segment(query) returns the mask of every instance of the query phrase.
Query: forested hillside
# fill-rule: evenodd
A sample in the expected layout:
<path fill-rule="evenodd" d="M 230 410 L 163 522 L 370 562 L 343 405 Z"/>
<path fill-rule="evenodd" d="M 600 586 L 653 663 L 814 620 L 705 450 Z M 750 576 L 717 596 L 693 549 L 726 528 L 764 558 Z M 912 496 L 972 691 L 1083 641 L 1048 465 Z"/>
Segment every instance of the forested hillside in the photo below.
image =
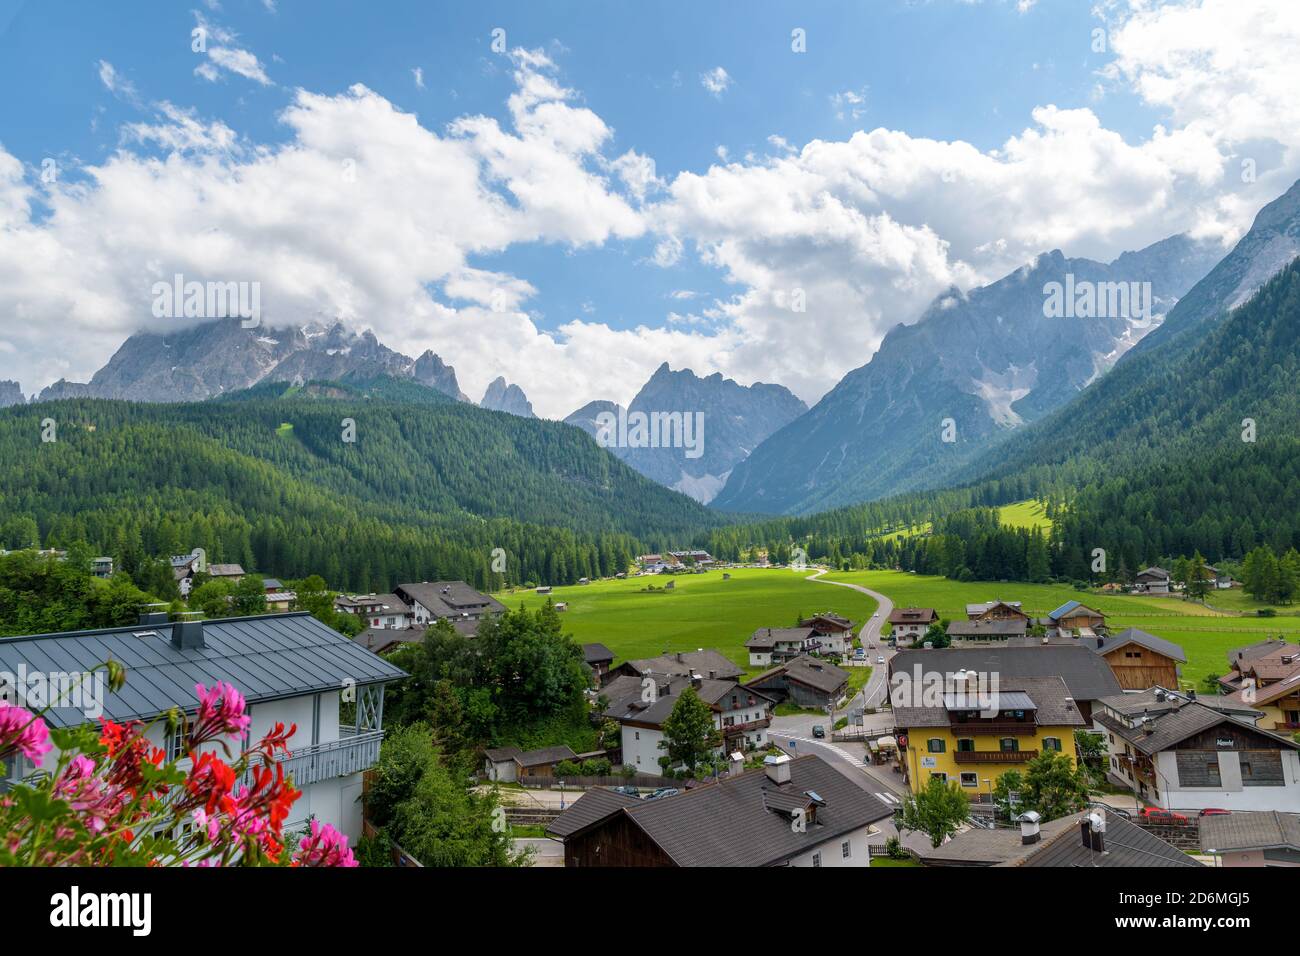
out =
<path fill-rule="evenodd" d="M 336 385 L 266 386 L 220 401 L 165 406 L 100 400 L 68 400 L 0 410 L 0 510 L 6 547 L 30 547 L 33 532 L 46 547 L 84 541 L 103 554 L 167 555 L 204 547 L 211 561 L 226 561 L 285 577 L 320 574 L 336 587 L 363 591 L 389 587 L 400 580 L 464 579 L 483 587 L 534 580 L 561 583 L 623 569 L 640 548 L 666 547 L 720 521 L 693 500 L 653 484 L 600 449 L 589 436 L 561 423 L 527 420 L 455 403 L 411 383 L 377 383 L 366 390 Z M 506 573 L 491 571 L 496 548 L 505 551 Z M 53 420 L 55 441 L 42 441 L 43 420 Z M 348 440 L 346 419 L 354 423 L 355 441 Z"/>

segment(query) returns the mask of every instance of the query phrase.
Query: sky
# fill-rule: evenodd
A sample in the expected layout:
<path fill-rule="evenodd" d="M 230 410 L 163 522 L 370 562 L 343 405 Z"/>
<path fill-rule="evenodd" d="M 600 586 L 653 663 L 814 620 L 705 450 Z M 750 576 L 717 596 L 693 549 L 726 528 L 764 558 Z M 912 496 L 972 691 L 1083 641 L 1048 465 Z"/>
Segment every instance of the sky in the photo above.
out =
<path fill-rule="evenodd" d="M 890 327 L 915 321 L 937 295 L 989 283 L 1050 250 L 1107 260 L 1181 231 L 1230 245 L 1260 209 L 1300 176 L 1300 7 L 1291 0 L 866 0 L 854 3 L 454 3 L 233 0 L 132 4 L 0 1 L 0 380 L 16 379 L 28 395 L 60 378 L 84 382 L 132 332 L 173 329 L 196 319 L 154 317 L 153 284 L 181 273 L 187 280 L 259 283 L 264 326 L 342 319 L 413 357 L 430 348 L 455 367 L 462 389 L 476 399 L 497 375 L 523 387 L 540 415 L 559 418 L 594 398 L 627 403 L 660 363 L 750 382 L 780 382 L 812 405 L 848 371 L 867 363 Z"/>

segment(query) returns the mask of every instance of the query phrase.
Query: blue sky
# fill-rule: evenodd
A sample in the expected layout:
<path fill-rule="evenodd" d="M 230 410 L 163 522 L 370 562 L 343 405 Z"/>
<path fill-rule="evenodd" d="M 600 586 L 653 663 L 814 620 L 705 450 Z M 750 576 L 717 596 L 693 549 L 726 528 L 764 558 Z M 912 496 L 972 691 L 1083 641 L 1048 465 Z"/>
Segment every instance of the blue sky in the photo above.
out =
<path fill-rule="evenodd" d="M 521 82 L 520 61 L 490 49 L 493 29 L 504 28 L 508 51 L 540 51 L 548 62 L 537 71 L 568 91 L 564 103 L 598 117 L 608 136 L 580 162 L 632 208 L 641 225 L 576 242 L 572 230 L 540 228 L 521 241 L 463 242 L 465 265 L 532 286 L 517 308 L 535 330 L 563 345 L 576 321 L 630 333 L 639 327 L 669 330 L 668 312 L 690 312 L 694 338 L 644 340 L 617 356 L 618 382 L 586 376 L 590 355 L 574 360 L 573 387 L 627 400 L 657 343 L 672 365 L 785 381 L 811 402 L 841 373 L 866 361 L 888 326 L 912 320 L 942 287 L 989 281 L 1037 252 L 1061 244 L 1067 253 L 1110 256 L 1188 227 L 1230 236 L 1267 190 L 1205 220 L 1194 207 L 1233 189 L 1224 174 L 1250 130 L 1224 132 L 1205 114 L 1215 98 L 1143 85 L 1150 77 L 1199 90 L 1183 75 L 1202 54 L 1181 22 L 1113 0 L 1100 4 L 1055 0 L 1022 5 L 1013 0 L 831 3 L 371 3 L 222 0 L 218 3 L 128 5 L 0 0 L 0 79 L 12 93 L 0 105 L 0 148 L 24 167 L 29 186 L 48 156 L 59 162 L 61 189 L 108 190 L 87 173 L 125 149 L 137 162 L 167 158 L 161 141 L 123 135 L 132 124 L 156 124 L 164 102 L 205 124 L 225 124 L 249 151 L 293 149 L 301 132 L 280 119 L 302 92 L 342 100 L 357 83 L 440 137 L 457 118 L 486 115 L 508 132 L 515 121 L 507 102 Z M 762 305 L 782 288 L 819 283 L 825 290 L 811 336 L 773 332 Z M 205 55 L 191 51 L 191 31 L 199 21 L 230 35 L 222 44 L 254 57 L 267 83 L 227 69 L 196 73 Z M 841 217 L 806 223 L 764 246 L 762 208 L 824 206 L 825 195 L 865 234 L 846 238 Z M 630 150 L 653 161 L 657 184 L 648 200 L 631 200 L 606 164 Z M 807 160 L 809 143 L 847 144 L 857 132 L 880 129 L 902 134 L 857 156 Z M 33 189 L 27 227 L 48 226 L 86 198 Z M 955 185 L 906 183 L 908 164 L 954 163 L 971 148 L 975 156 Z M 481 367 L 480 354 L 461 349 L 471 382 L 501 374 L 541 389 L 550 371 Z M 1214 0 L 1187 0 L 1207 47 L 1225 7 Z M 103 362 L 87 354 L 44 363 L 39 376 L 83 375 Z M 432 317 L 421 329 L 387 329 L 400 347 L 415 348 L 422 336 L 444 353 Z M 807 342 L 801 369 L 745 355 Z M 1282 181 L 1291 162 L 1290 144 L 1279 139 L 1260 148 Z M 434 269 L 419 278 L 437 307 L 459 307 Z M 1185 60 L 1171 67 L 1153 52 L 1164 29 Z M 1096 194 L 1098 205 L 1070 211 L 1083 225 L 1066 225 L 1061 203 Z M 487 185 L 512 206 L 526 204 L 518 191 L 486 176 Z M 1069 163 L 1096 148 L 1045 194 L 1054 162 Z M 1006 203 L 1015 222 L 981 224 L 985 209 Z M 1117 33 L 1104 52 L 1093 52 L 1094 30 L 1104 23 Z M 668 265 L 651 261 L 668 236 L 682 248 Z M 711 91 L 702 78 L 721 67 L 727 82 Z M 794 28 L 805 30 L 807 53 L 790 50 Z M 130 321 L 114 318 L 104 336 L 119 339 Z M 710 211 L 710 195 L 737 207 L 719 216 Z M 884 274 L 868 281 L 851 275 L 879 265 Z M 824 187 L 797 184 L 805 175 L 825 176 Z M 1160 146 L 1158 127 L 1184 139 Z M 947 189 L 958 193 L 957 204 L 932 199 Z M 381 318 L 354 316 L 384 334 Z M 743 209 L 736 195 L 752 195 L 754 209 Z M 1053 105 L 1059 121 L 1034 112 Z M 1127 223 L 1124 207 L 1144 207 Z M 1060 161 L 1044 144 L 1055 137 Z"/>

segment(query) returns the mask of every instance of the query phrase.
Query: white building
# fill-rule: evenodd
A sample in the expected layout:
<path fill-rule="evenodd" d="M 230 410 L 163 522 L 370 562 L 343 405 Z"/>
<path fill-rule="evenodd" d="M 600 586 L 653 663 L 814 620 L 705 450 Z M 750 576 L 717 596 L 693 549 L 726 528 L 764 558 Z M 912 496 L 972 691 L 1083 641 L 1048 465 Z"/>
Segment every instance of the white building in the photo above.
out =
<path fill-rule="evenodd" d="M 765 748 L 774 700 L 759 692 L 743 687 L 733 680 L 722 680 L 647 672 L 640 676 L 619 676 L 601 691 L 611 703 L 603 715 L 620 723 L 624 764 L 643 774 L 662 775 L 661 757 L 665 756 L 663 724 L 668 719 L 682 692 L 691 686 L 713 713 L 713 723 L 721 741 L 714 751 L 719 755 Z"/>
<path fill-rule="evenodd" d="M 101 696 L 94 701 L 94 678 L 81 679 L 78 694 L 42 715 L 51 726 L 68 727 L 95 720 L 99 709 L 108 720 L 154 722 L 147 732 L 152 742 L 175 758 L 183 752 L 184 735 L 169 733 L 163 715 L 174 707 L 192 716 L 197 710 L 196 682 L 210 687 L 221 680 L 235 687 L 245 698 L 254 742 L 279 722 L 298 727 L 281 762 L 302 795 L 294 804 L 284 831 L 301 830 L 311 817 L 334 826 L 354 845 L 361 834 L 362 773 L 377 764 L 381 742 L 384 683 L 404 678 L 407 674 L 303 612 L 207 621 L 168 622 L 165 614 L 145 614 L 137 626 L 0 639 L 0 682 L 11 682 L 19 705 L 25 704 L 23 685 L 12 676 L 42 674 L 47 681 L 59 679 L 45 670 L 54 660 L 67 669 L 59 675 L 89 674 L 110 656 L 127 667 L 126 685 L 114 694 L 100 681 Z M 0 784 L 20 778 L 33 768 L 14 762 L 0 769 Z M 342 703 L 354 704 L 354 718 L 346 725 L 339 720 Z M 53 765 L 58 753 L 50 752 L 43 763 Z"/>
<path fill-rule="evenodd" d="M 1199 701 L 1191 701 L 1179 695 L 1140 693 L 1099 698 L 1092 709 L 1094 729 L 1105 736 L 1109 777 L 1149 804 L 1183 813 L 1215 808 L 1237 811 L 1274 810 L 1300 812 L 1300 745 L 1290 738 L 1259 729 L 1251 723 Z"/>

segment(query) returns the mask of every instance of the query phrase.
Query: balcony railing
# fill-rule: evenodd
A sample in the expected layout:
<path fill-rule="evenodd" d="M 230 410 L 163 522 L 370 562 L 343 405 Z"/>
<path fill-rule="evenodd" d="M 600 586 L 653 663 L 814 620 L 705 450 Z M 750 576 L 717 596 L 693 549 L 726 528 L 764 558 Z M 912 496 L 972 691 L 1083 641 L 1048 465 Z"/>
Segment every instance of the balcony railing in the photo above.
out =
<path fill-rule="evenodd" d="M 957 764 L 998 763 L 1016 763 L 1032 761 L 1038 756 L 1038 750 L 1022 750 L 1018 751 L 959 751 L 954 754 L 954 759 Z"/>
<path fill-rule="evenodd" d="M 292 776 L 296 786 L 300 788 L 306 785 L 329 779 L 347 776 L 369 769 L 377 763 L 383 735 L 383 730 L 356 732 L 349 728 L 341 728 L 341 739 L 296 749 L 280 761 L 284 768 L 286 776 Z"/>
<path fill-rule="evenodd" d="M 1030 722 L 954 722 L 950 724 L 950 730 L 956 737 L 969 736 L 985 736 L 989 735 L 1008 736 L 1035 736 L 1038 731 L 1037 725 Z"/>
<path fill-rule="evenodd" d="M 769 727 L 771 722 L 767 717 L 759 720 L 728 725 L 724 725 L 719 728 L 724 735 L 729 736 L 740 733 Z"/>

